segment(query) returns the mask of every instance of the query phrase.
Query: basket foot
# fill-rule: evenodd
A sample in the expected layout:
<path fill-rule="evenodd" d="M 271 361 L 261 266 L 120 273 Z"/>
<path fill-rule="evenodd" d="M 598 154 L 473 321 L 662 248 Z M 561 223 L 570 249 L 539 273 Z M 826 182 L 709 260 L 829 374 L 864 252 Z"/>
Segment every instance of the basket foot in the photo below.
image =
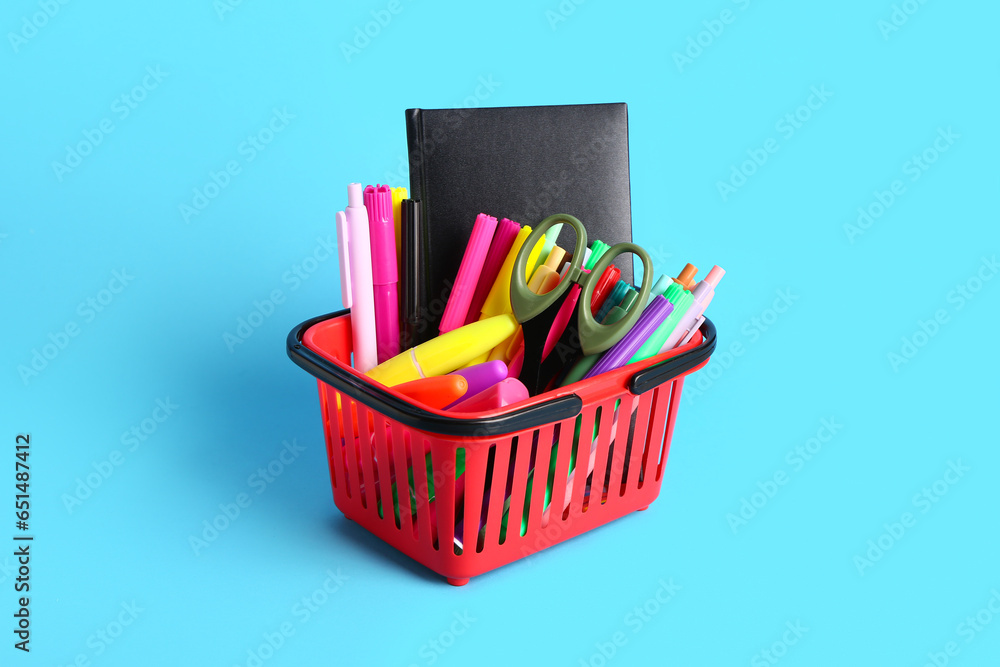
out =
<path fill-rule="evenodd" d="M 448 577 L 450 578 L 446 578 L 447 583 L 453 586 L 463 586 L 467 584 L 470 580 L 469 578 L 452 578 Z"/>
<path fill-rule="evenodd" d="M 643 507 L 642 507 L 637 510 L 638 511 L 643 511 L 647 510 L 649 506 L 648 505 Z"/>

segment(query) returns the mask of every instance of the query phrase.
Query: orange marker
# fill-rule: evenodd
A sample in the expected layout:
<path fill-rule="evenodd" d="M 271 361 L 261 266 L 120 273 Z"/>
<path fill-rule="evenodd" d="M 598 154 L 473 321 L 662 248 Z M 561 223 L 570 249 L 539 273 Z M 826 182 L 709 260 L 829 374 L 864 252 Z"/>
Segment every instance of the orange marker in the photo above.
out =
<path fill-rule="evenodd" d="M 460 375 L 444 375 L 418 379 L 394 386 L 393 389 L 410 399 L 436 409 L 440 409 L 454 402 L 465 395 L 468 389 L 468 381 Z"/>
<path fill-rule="evenodd" d="M 463 376 L 444 375 L 418 379 L 392 387 L 393 390 L 399 392 L 409 399 L 435 409 L 441 409 L 466 395 L 468 388 L 468 382 Z M 368 418 L 369 433 L 374 432 L 374 422 L 373 415 L 369 411 Z M 355 436 L 360 434 L 357 419 L 352 418 Z M 340 410 L 340 397 L 338 393 L 337 401 Z"/>
<path fill-rule="evenodd" d="M 686 290 L 689 291 L 693 288 L 695 283 L 694 279 L 697 273 L 697 269 L 694 265 L 687 263 L 679 275 L 672 280 Z"/>

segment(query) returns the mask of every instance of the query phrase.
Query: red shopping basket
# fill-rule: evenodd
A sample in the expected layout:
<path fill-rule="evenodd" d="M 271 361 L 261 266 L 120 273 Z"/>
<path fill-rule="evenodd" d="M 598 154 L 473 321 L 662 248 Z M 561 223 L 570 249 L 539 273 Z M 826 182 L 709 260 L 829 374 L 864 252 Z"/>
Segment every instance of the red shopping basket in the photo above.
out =
<path fill-rule="evenodd" d="M 458 415 L 418 405 L 351 368 L 352 339 L 349 309 L 305 321 L 288 333 L 287 352 L 294 362 L 317 378 L 334 502 L 345 515 L 408 556 L 447 578 L 452 585 L 463 585 L 473 577 L 566 540 L 633 511 L 645 509 L 658 495 L 685 376 L 705 365 L 716 346 L 715 326 L 707 319 L 688 344 L 652 358 L 532 398 L 500 410 Z"/>

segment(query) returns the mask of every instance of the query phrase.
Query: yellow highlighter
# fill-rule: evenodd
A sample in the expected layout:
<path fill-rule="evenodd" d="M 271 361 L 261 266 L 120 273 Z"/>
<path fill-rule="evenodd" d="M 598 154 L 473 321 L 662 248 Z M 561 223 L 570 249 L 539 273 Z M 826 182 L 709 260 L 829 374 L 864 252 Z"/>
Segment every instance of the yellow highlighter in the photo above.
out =
<path fill-rule="evenodd" d="M 521 247 L 531 232 L 531 227 L 523 226 L 514 241 L 509 251 L 494 283 L 482 307 L 480 320 L 506 313 L 512 313 L 510 302 L 510 285 L 513 266 Z"/>
<path fill-rule="evenodd" d="M 513 313 L 510 303 L 510 283 L 513 266 L 520 248 L 531 232 L 531 226 L 523 226 L 515 238 L 481 310 L 480 321 L 497 315 Z M 488 350 L 470 360 L 466 365 L 470 366 L 496 359 L 503 359 L 502 352 L 506 350 L 505 346 L 493 354 Z M 544 242 L 544 236 L 540 241 Z"/>
<path fill-rule="evenodd" d="M 401 222 L 401 204 L 403 200 L 408 198 L 408 190 L 404 187 L 396 187 L 391 189 L 394 220 L 394 226 L 397 266 L 400 272 L 402 271 L 401 255 L 402 251 Z"/>
<path fill-rule="evenodd" d="M 529 279 L 539 265 L 543 258 L 542 255 L 545 243 L 545 239 L 543 236 L 535 245 L 532 251 L 529 255 L 526 267 L 526 281 Z"/>
<path fill-rule="evenodd" d="M 566 253 L 562 248 L 554 245 L 545 263 L 538 266 L 534 271 L 528 284 L 529 289 L 536 294 L 545 294 L 556 286 L 561 278 L 555 269 L 562 263 Z M 499 360 L 509 363 L 523 340 L 520 335 L 520 326 L 514 336 L 512 336 L 494 349 L 489 355 L 488 361 Z"/>
<path fill-rule="evenodd" d="M 510 301 L 510 286 L 513 267 L 517 254 L 525 239 L 530 233 L 530 227 L 525 226 L 515 239 L 514 243 L 483 306 L 481 319 L 503 314 L 509 314 L 513 312 Z M 531 273 L 531 269 L 541 253 L 545 240 L 542 236 L 535 245 L 528 257 L 525 280 L 527 281 Z M 496 359 L 505 359 L 504 353 L 507 348 L 508 340 L 500 348 L 492 353 L 481 355 L 472 361 L 478 363 Z M 523 233 L 528 229 L 528 234 Z"/>
<path fill-rule="evenodd" d="M 483 361 L 491 361 L 500 360 L 506 363 L 510 361 L 510 359 L 507 355 L 507 349 L 509 346 L 511 341 L 515 339 L 516 335 L 516 330 L 515 335 L 506 339 L 496 346 L 493 350 L 489 352 L 487 358 Z M 478 362 L 480 358 L 473 360 Z"/>
<path fill-rule="evenodd" d="M 367 376 L 387 386 L 393 386 L 421 378 L 447 374 L 460 368 L 476 357 L 487 353 L 514 333 L 518 324 L 513 314 L 503 314 L 466 325 L 441 335 L 390 359 L 370 370 Z"/>

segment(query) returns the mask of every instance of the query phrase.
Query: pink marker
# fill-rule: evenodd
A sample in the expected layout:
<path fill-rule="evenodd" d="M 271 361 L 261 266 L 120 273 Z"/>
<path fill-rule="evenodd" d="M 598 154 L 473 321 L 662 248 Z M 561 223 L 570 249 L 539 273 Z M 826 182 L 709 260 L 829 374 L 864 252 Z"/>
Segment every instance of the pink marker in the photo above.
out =
<path fill-rule="evenodd" d="M 487 253 L 497 227 L 497 218 L 480 212 L 477 218 L 439 327 L 439 331 L 443 334 L 463 326 L 485 262 Z"/>
<path fill-rule="evenodd" d="M 715 265 L 705 278 L 696 285 L 692 291 L 693 301 L 659 351 L 661 353 L 673 348 L 688 341 L 704 320 L 704 313 L 714 296 L 715 290 L 725 273 L 721 267 Z"/>
<path fill-rule="evenodd" d="M 483 268 L 466 316 L 465 324 L 471 324 L 479 319 L 482 308 L 491 289 L 496 280 L 502 265 L 522 225 L 505 218 L 499 222 L 488 252 Z"/>
<path fill-rule="evenodd" d="M 373 288 L 375 315 L 377 358 L 378 364 L 400 354 L 399 329 L 399 310 L 397 289 L 398 273 L 396 260 L 395 233 L 391 188 L 387 185 L 369 186 L 364 189 L 364 202 L 369 218 Z"/>
<path fill-rule="evenodd" d="M 362 187 L 360 183 L 350 183 L 348 187 L 348 205 L 344 211 L 349 239 L 348 245 L 350 264 L 351 296 L 352 301 L 351 314 L 353 341 L 353 356 L 354 368 L 360 372 L 366 373 L 377 365 L 377 358 L 375 342 L 375 321 L 372 284 L 372 268 L 369 224 L 367 211 L 363 204 Z"/>
<path fill-rule="evenodd" d="M 574 314 L 577 303 L 582 292 L 580 285 L 574 284 L 569 289 L 568 295 L 554 318 L 552 328 L 547 337 L 543 347 L 542 359 L 547 358 L 564 332 L 570 320 Z M 582 272 L 589 273 L 589 270 L 581 269 Z"/>
<path fill-rule="evenodd" d="M 529 394 L 525 385 L 515 378 L 507 378 L 455 406 L 452 410 L 456 412 L 475 412 L 499 409 L 508 405 L 519 402 L 528 398 Z"/>
<path fill-rule="evenodd" d="M 510 361 L 508 371 L 508 377 L 512 377 L 515 378 L 519 376 L 522 369 L 523 369 L 524 355 L 524 344 L 522 342 L 517 351 Z"/>

